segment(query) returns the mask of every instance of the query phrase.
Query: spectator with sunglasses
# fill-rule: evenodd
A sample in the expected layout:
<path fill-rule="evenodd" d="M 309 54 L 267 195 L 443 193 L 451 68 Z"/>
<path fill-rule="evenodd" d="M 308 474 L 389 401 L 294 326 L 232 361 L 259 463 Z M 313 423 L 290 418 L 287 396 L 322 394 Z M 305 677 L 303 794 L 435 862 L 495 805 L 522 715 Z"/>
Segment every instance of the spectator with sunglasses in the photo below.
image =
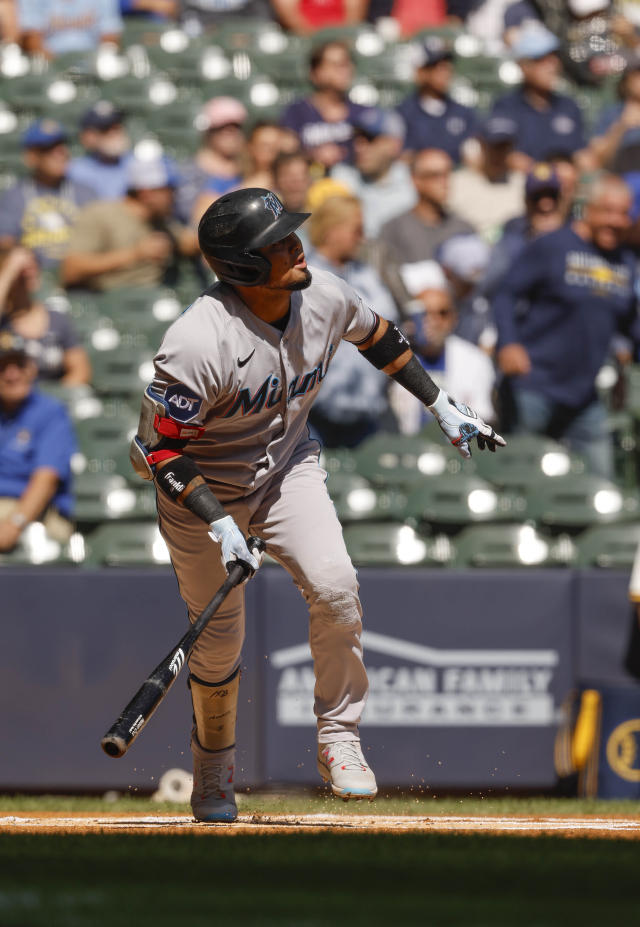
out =
<path fill-rule="evenodd" d="M 492 398 L 495 375 L 492 362 L 482 349 L 455 334 L 458 318 L 450 286 L 442 268 L 436 261 L 428 260 L 400 266 L 400 272 L 406 289 L 413 298 L 417 311 L 405 324 L 405 331 L 416 356 L 424 368 L 440 388 L 460 396 L 463 403 L 474 402 L 480 416 L 486 421 L 496 421 Z M 390 392 L 390 403 L 401 433 L 410 434 L 418 432 L 432 417 L 428 410 L 414 397 L 393 383 Z"/>
<path fill-rule="evenodd" d="M 31 522 L 42 521 L 50 537 L 62 543 L 68 541 L 72 532 L 71 458 L 76 449 L 76 442 L 70 418 L 62 402 L 33 389 L 38 367 L 27 353 L 25 341 L 19 336 L 7 330 L 0 332 L 0 552 L 11 550 L 18 544 L 21 534 Z"/>

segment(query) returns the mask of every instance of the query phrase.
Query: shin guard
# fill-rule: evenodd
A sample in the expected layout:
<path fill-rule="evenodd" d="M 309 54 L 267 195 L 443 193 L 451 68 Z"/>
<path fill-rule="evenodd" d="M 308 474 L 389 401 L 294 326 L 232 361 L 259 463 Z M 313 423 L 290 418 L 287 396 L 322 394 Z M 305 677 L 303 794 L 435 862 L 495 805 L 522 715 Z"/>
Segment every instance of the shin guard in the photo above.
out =
<path fill-rule="evenodd" d="M 192 674 L 189 678 L 189 685 L 191 692 L 196 737 L 200 746 L 209 751 L 220 751 L 235 745 L 235 734 L 240 672 L 239 667 L 230 677 L 219 683 L 204 682 Z"/>

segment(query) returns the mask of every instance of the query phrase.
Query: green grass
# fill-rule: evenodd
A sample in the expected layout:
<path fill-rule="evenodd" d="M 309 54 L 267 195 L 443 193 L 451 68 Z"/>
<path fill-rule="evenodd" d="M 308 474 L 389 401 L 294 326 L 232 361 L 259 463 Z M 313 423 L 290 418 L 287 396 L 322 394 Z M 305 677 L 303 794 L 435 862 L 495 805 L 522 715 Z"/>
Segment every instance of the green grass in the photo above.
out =
<path fill-rule="evenodd" d="M 411 927 L 561 927 L 603 927 L 615 923 L 634 923 L 637 915 L 638 843 L 626 841 L 484 836 L 323 834 L 312 835 L 222 836 L 206 836 L 137 836 L 107 835 L 61 836 L 7 835 L 0 837 L 0 924 L 4 927 L 106 927 L 115 923 L 143 927 L 170 925 L 201 927 L 264 925 L 268 927 L 353 927 L 377 925 Z"/>
<path fill-rule="evenodd" d="M 436 798 L 408 793 L 398 794 L 392 790 L 379 796 L 373 804 L 366 801 L 346 803 L 331 796 L 324 790 L 297 791 L 291 790 L 285 793 L 267 792 L 251 792 L 239 794 L 238 801 L 241 813 L 285 813 L 380 814 L 437 815 L 441 814 L 498 815 L 526 814 L 533 815 L 553 814 L 570 816 L 590 814 L 606 816 L 626 815 L 640 816 L 640 801 L 583 799 L 546 797 L 482 797 Z M 0 795 L 0 814 L 15 814 L 45 811 L 62 812 L 119 812 L 131 814 L 189 814 L 189 804 L 156 802 L 148 798 L 125 795 L 113 801 L 106 801 L 100 797 Z"/>

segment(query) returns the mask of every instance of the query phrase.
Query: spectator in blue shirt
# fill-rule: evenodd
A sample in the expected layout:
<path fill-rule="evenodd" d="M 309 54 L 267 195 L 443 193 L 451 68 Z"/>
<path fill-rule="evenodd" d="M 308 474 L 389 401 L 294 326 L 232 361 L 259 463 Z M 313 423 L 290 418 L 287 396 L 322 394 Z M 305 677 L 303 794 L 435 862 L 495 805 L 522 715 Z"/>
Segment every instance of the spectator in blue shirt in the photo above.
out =
<path fill-rule="evenodd" d="M 630 224 L 631 192 L 624 181 L 614 175 L 605 175 L 594 182 L 586 196 L 583 218 L 541 237 L 528 244 L 506 276 L 494 300 L 493 308 L 498 330 L 498 364 L 505 377 L 515 418 L 513 430 L 545 434 L 564 441 L 575 451 L 583 454 L 592 472 L 610 478 L 613 473 L 612 452 L 605 408 L 596 394 L 595 379 L 608 354 L 613 337 L 619 331 L 637 340 L 637 317 L 634 256 L 621 246 Z"/>
<path fill-rule="evenodd" d="M 495 101 L 491 115 L 511 118 L 518 125 L 516 149 L 511 160 L 513 169 L 528 170 L 534 161 L 545 161 L 552 152 L 562 151 L 575 155 L 585 147 L 582 116 L 577 104 L 571 99 L 558 93 L 554 89 L 560 76 L 561 66 L 557 52 L 559 45 L 557 38 L 542 26 L 533 26 L 522 30 L 512 48 L 512 53 L 522 70 L 523 84 L 517 89 Z"/>
<path fill-rule="evenodd" d="M 0 551 L 8 551 L 15 547 L 23 530 L 33 521 L 43 521 L 49 535 L 62 543 L 68 540 L 72 532 L 70 519 L 72 511 L 71 476 L 71 456 L 77 448 L 72 425 L 65 407 L 57 400 L 39 393 L 33 387 L 36 371 L 35 363 L 30 360 L 21 337 L 5 331 L 0 334 Z"/>
<path fill-rule="evenodd" d="M 478 126 L 477 116 L 473 110 L 454 101 L 448 93 L 453 73 L 453 53 L 451 48 L 441 37 L 431 36 L 424 41 L 415 75 L 417 90 L 399 105 L 398 111 L 406 123 L 405 150 L 414 151 L 430 148 L 445 150 L 456 166 L 463 158 L 462 146 L 465 140 L 474 135 Z"/>
<path fill-rule="evenodd" d="M 30 125 L 23 136 L 24 159 L 30 175 L 19 180 L 6 190 L 0 198 L 0 246 L 3 250 L 19 244 L 32 249 L 41 267 L 56 268 L 63 255 L 72 226 L 81 207 L 96 197 L 91 189 L 70 179 L 67 174 L 70 156 L 67 144 L 67 132 L 56 120 L 45 118 Z"/>
<path fill-rule="evenodd" d="M 85 154 L 72 158 L 67 174 L 72 180 L 92 190 L 97 198 L 113 200 L 118 199 L 126 194 L 127 166 L 132 157 L 129 138 L 124 124 L 125 116 L 123 111 L 108 100 L 100 100 L 91 106 L 83 115 L 80 121 L 80 142 L 85 150 Z"/>
<path fill-rule="evenodd" d="M 315 89 L 310 96 L 295 101 L 286 108 L 281 118 L 281 125 L 296 132 L 300 138 L 303 151 L 322 168 L 327 171 L 339 162 L 353 162 L 353 151 L 354 119 L 367 108 L 350 101 L 347 95 L 353 81 L 354 68 L 350 50 L 344 42 L 333 40 L 316 47 L 310 56 L 309 79 Z"/>
<path fill-rule="evenodd" d="M 30 53 L 40 54 L 52 58 L 62 54 L 77 52 L 92 52 L 102 43 L 117 43 L 122 29 L 118 0 L 18 0 L 18 13 L 25 49 Z"/>

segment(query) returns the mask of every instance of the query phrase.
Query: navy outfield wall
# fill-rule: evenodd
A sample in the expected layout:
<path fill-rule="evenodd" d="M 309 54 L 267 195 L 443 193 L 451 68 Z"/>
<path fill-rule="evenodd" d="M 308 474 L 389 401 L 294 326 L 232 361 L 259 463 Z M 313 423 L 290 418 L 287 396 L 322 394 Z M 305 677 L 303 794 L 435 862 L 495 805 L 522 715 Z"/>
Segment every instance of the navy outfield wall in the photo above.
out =
<path fill-rule="evenodd" d="M 363 740 L 381 783 L 436 788 L 546 788 L 554 785 L 553 744 L 561 701 L 573 684 L 603 667 L 607 680 L 627 679 L 619 665 L 628 634 L 627 573 L 559 570 L 460 571 L 361 569 L 359 574 L 365 615 L 365 656 L 371 679 L 371 693 L 362 729 Z M 189 767 L 190 706 L 184 672 L 152 720 L 123 760 L 108 759 L 99 748 L 99 739 L 145 677 L 182 633 L 186 613 L 172 572 L 164 569 L 137 570 L 7 569 L 0 570 L 3 640 L 0 661 L 1 736 L 0 789 L 153 789 L 165 769 Z M 239 784 L 316 783 L 312 671 L 305 604 L 285 571 L 266 566 L 247 587 L 247 629 L 239 710 L 238 777 Z"/>

